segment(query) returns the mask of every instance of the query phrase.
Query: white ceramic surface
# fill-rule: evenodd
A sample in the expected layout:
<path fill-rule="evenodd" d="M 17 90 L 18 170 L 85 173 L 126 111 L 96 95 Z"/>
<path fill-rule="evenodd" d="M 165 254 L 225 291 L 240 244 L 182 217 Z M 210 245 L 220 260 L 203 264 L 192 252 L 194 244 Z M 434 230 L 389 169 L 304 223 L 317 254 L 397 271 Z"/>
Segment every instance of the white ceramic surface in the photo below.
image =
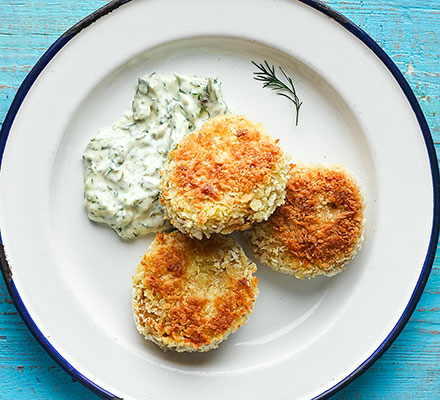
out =
<path fill-rule="evenodd" d="M 132 2 L 98 20 L 73 38 L 51 61 L 34 84 L 18 112 L 7 143 L 0 176 L 0 227 L 15 285 L 29 313 L 45 337 L 75 369 L 106 390 L 125 399 L 169 399 L 173 398 L 212 399 L 308 399 L 323 393 L 354 371 L 381 345 L 404 312 L 422 270 L 431 233 L 433 193 L 429 161 L 420 128 L 404 94 L 384 65 L 364 44 L 332 20 L 305 5 L 292 1 L 246 0 L 221 2 L 154 0 Z M 108 227 L 90 222 L 82 205 L 82 154 L 86 145 L 100 127 L 113 123 L 130 105 L 137 77 L 153 71 L 218 77 L 222 81 L 225 100 L 233 111 L 260 122 L 297 161 L 321 163 L 342 163 L 357 176 L 366 200 L 366 230 L 363 248 L 343 273 L 335 277 L 301 281 L 258 265 L 260 295 L 250 321 L 216 350 L 203 354 L 165 353 L 138 335 L 131 314 L 131 277 L 152 236 L 125 243 Z M 294 105 L 254 81 L 252 60 L 283 66 L 294 79 L 302 105 L 297 128 Z"/>

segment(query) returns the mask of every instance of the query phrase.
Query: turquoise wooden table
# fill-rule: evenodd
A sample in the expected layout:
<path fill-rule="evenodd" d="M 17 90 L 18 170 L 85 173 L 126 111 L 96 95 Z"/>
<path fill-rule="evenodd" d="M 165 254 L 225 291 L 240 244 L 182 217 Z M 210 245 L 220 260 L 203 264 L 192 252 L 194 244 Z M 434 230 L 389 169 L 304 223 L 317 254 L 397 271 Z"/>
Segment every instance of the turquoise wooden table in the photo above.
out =
<path fill-rule="evenodd" d="M 440 90 L 440 0 L 329 0 L 325 2 L 356 23 L 374 38 L 391 57 L 408 80 L 418 99 L 430 126 L 438 155 L 440 148 L 439 94 Z M 428 283 L 414 314 L 398 338 L 385 354 L 366 373 L 339 392 L 331 399 L 440 399 L 440 256 L 438 251 Z M 74 23 L 105 4 L 107 0 L 0 0 L 0 121 L 3 121 L 15 93 L 28 72 L 53 41 Z M 98 398 L 76 382 L 49 357 L 32 336 L 18 315 L 2 279 L 0 279 L 0 399 L 94 399 Z"/>

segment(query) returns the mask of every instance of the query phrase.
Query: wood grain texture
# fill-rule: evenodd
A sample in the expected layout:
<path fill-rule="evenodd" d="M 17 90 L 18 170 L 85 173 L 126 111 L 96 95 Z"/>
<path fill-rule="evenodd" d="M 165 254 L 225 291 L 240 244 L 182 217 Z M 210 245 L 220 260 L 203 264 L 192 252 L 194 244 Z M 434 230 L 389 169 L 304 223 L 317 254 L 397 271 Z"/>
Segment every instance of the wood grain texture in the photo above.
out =
<path fill-rule="evenodd" d="M 440 87 L 440 4 L 438 0 L 353 0 L 349 1 L 327 0 L 328 4 L 360 26 L 381 45 L 394 61 L 408 80 L 420 103 L 430 126 L 439 156 L 440 147 L 439 91 Z M 383 357 L 358 379 L 338 393 L 331 399 L 440 399 L 440 254 L 438 250 L 434 267 L 423 295 L 414 314 L 402 333 Z M 108 1 L 102 0 L 0 0 L 0 122 L 4 118 L 15 93 L 28 72 L 43 53 L 57 37 L 76 22 Z M 41 348 L 22 322 L 5 288 L 4 282 L 0 278 L 0 399 L 96 399 L 97 397 L 72 380 Z"/>

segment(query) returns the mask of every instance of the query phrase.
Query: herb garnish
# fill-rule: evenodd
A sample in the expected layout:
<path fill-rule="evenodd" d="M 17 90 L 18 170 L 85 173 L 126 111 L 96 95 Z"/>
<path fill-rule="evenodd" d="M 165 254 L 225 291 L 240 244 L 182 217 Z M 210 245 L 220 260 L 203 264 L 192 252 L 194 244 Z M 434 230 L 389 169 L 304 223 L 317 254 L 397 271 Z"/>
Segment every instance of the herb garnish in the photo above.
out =
<path fill-rule="evenodd" d="M 263 64 L 258 64 L 252 60 L 252 63 L 257 67 L 259 71 L 254 73 L 254 79 L 263 82 L 263 88 L 267 87 L 274 91 L 276 91 L 278 95 L 284 96 L 294 103 L 296 108 L 296 125 L 298 125 L 298 121 L 299 113 L 300 108 L 303 103 L 299 99 L 296 92 L 292 79 L 287 75 L 281 66 L 278 67 L 284 77 L 288 81 L 289 86 L 279 79 L 276 75 L 275 68 L 272 64 L 272 68 L 265 59 Z M 286 90 L 289 93 L 285 93 Z"/>

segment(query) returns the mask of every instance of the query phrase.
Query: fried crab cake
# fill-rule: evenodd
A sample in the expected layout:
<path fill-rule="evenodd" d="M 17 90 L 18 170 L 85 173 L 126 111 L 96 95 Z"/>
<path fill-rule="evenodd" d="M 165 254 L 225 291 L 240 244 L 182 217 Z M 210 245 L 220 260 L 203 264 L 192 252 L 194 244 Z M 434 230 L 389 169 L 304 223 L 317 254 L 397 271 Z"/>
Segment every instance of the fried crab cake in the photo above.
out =
<path fill-rule="evenodd" d="M 168 159 L 161 172 L 161 200 L 165 208 L 166 216 L 177 229 L 200 240 L 204 235 L 208 237 L 213 233 L 227 234 L 237 230 L 249 229 L 253 224 L 267 219 L 284 200 L 289 168 L 286 156 L 273 138 L 266 133 L 262 125 L 254 123 L 242 116 L 229 114 L 207 120 L 200 130 L 188 134 L 181 140 L 175 150 L 171 151 Z"/>
<path fill-rule="evenodd" d="M 169 233 L 158 233 L 149 250 L 144 255 L 133 278 L 133 296 L 132 303 L 135 321 L 138 331 L 163 349 L 170 349 L 180 352 L 207 351 L 217 347 L 229 334 L 234 332 L 246 322 L 253 309 L 258 292 L 257 278 L 252 275 L 256 270 L 255 264 L 250 262 L 241 248 L 232 237 L 215 235 L 210 239 L 199 240 L 190 238 L 177 231 Z"/>
<path fill-rule="evenodd" d="M 342 166 L 302 165 L 291 165 L 290 178 L 288 183 L 285 203 L 277 209 L 268 221 L 256 225 L 252 230 L 245 232 L 251 248 L 258 258 L 273 269 L 286 274 L 292 274 L 301 279 L 314 277 L 318 275 L 332 276 L 342 271 L 344 267 L 355 255 L 360 248 L 363 238 L 363 212 L 364 204 L 362 194 L 353 176 Z"/>

